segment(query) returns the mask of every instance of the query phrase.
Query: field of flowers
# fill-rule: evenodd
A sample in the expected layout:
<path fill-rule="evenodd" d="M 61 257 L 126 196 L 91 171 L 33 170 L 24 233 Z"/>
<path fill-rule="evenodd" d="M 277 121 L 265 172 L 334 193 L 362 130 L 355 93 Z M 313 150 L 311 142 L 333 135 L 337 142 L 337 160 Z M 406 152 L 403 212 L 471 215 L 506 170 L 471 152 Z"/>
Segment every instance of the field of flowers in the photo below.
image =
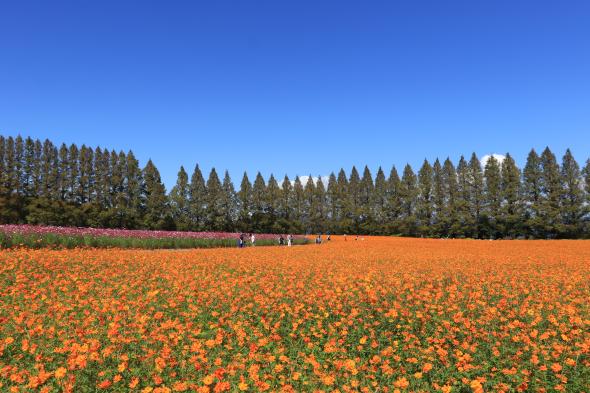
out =
<path fill-rule="evenodd" d="M 152 249 L 173 248 L 198 248 L 233 247 L 237 245 L 238 233 L 224 232 L 199 232 L 177 231 L 138 230 L 89 228 L 21 225 L 0 225 L 0 248 L 24 246 L 32 248 L 61 247 L 59 248 L 97 247 L 104 248 L 108 247 Z M 256 234 L 256 241 L 258 245 L 277 245 L 277 234 Z M 304 236 L 294 235 L 294 244 L 308 243 Z"/>
<path fill-rule="evenodd" d="M 151 392 L 190 391 L 208 392 L 239 391 L 485 392 L 542 391 L 590 392 L 590 241 L 491 241 L 370 238 L 356 241 L 339 238 L 318 246 L 208 249 L 172 251 L 101 249 L 46 250 L 18 249 L 0 251 L 0 391 L 126 391 Z"/>

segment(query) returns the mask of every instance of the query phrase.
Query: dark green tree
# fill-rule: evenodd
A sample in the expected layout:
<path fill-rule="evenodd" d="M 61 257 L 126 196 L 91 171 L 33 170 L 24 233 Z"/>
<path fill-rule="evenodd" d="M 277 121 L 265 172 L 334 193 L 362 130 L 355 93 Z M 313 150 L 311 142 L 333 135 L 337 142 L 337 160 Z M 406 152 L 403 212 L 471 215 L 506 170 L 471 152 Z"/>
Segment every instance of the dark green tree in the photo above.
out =
<path fill-rule="evenodd" d="M 191 229 L 198 231 L 206 229 L 207 190 L 204 178 L 198 164 L 197 164 L 192 174 L 189 189 L 189 214 L 191 225 Z"/>
<path fill-rule="evenodd" d="M 561 206 L 562 236 L 570 238 L 577 237 L 583 230 L 584 203 L 583 190 L 581 183 L 581 174 L 579 165 L 568 148 L 562 160 L 561 172 L 562 196 Z"/>
<path fill-rule="evenodd" d="M 523 235 L 524 223 L 522 193 L 520 180 L 521 176 L 520 171 L 511 155 L 507 153 L 502 163 L 501 178 L 501 190 L 502 198 L 501 216 L 500 221 L 504 236 L 515 238 Z"/>
<path fill-rule="evenodd" d="M 432 221 L 432 195 L 433 169 L 429 162 L 425 159 L 418 173 L 418 195 L 416 207 L 416 215 L 418 228 L 417 228 L 419 235 L 430 235 L 430 228 Z"/>
<path fill-rule="evenodd" d="M 190 191 L 188 175 L 183 166 L 181 166 L 177 176 L 177 180 L 175 185 L 170 192 L 170 199 L 171 213 L 178 230 L 190 230 L 191 224 L 189 205 L 190 199 Z"/>
<path fill-rule="evenodd" d="M 543 228 L 542 236 L 553 238 L 559 236 L 563 230 L 560 211 L 560 204 L 562 199 L 563 187 L 561 182 L 560 169 L 555 156 L 547 146 L 540 157 L 541 177 L 541 195 L 540 212 Z"/>

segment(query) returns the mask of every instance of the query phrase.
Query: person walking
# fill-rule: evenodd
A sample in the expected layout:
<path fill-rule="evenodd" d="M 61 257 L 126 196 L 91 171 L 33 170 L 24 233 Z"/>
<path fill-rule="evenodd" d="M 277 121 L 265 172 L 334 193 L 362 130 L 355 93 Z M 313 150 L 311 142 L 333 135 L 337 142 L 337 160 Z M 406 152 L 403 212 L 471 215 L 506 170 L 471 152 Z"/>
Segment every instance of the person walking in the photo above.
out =
<path fill-rule="evenodd" d="M 250 238 L 251 242 L 251 245 L 254 246 L 255 246 L 255 242 L 256 240 L 255 235 L 256 234 L 252 233 Z"/>
<path fill-rule="evenodd" d="M 239 237 L 239 248 L 243 248 L 244 246 L 244 235 L 242 232 Z"/>
<path fill-rule="evenodd" d="M 288 247 L 291 247 L 292 245 L 292 236 L 290 233 L 287 237 L 287 243 Z"/>

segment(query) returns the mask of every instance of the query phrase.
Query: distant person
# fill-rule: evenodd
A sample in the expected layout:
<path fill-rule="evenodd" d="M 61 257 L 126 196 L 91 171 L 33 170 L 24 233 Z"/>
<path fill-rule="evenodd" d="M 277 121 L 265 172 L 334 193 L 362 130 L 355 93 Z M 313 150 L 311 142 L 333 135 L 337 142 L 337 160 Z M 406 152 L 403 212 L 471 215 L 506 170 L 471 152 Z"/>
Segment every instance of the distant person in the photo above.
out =
<path fill-rule="evenodd" d="M 279 245 L 284 245 L 284 239 L 283 235 L 280 235 L 279 240 Z"/>
<path fill-rule="evenodd" d="M 347 237 L 346 232 L 343 236 L 345 242 L 346 240 L 347 242 Z"/>
<path fill-rule="evenodd" d="M 325 240 L 330 241 L 331 240 L 331 236 L 329 233 L 327 236 L 327 239 Z"/>
<path fill-rule="evenodd" d="M 239 237 L 239 248 L 243 248 L 244 246 L 244 235 L 242 232 Z"/>
<path fill-rule="evenodd" d="M 291 234 L 290 233 L 287 237 L 287 243 L 288 247 L 291 247 L 292 246 L 292 242 L 293 238 Z"/>
<path fill-rule="evenodd" d="M 250 237 L 251 245 L 254 246 L 255 246 L 255 244 L 256 238 L 254 233 L 252 233 Z"/>

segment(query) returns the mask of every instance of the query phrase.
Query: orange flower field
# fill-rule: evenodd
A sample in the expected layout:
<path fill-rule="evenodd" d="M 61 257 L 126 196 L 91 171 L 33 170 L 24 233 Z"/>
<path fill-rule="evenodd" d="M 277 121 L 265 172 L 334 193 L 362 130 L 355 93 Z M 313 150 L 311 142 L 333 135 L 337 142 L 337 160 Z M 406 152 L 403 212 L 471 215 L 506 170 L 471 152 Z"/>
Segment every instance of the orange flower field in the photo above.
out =
<path fill-rule="evenodd" d="M 107 250 L 37 250 L 21 249 L 0 251 L 0 391 L 126 391 L 149 392 L 192 391 L 206 392 L 239 391 L 488 392 L 535 391 L 590 392 L 590 241 L 495 241 L 382 238 L 370 237 L 359 240 L 337 238 L 321 245 L 235 249 L 207 249 L 175 251 Z"/>

